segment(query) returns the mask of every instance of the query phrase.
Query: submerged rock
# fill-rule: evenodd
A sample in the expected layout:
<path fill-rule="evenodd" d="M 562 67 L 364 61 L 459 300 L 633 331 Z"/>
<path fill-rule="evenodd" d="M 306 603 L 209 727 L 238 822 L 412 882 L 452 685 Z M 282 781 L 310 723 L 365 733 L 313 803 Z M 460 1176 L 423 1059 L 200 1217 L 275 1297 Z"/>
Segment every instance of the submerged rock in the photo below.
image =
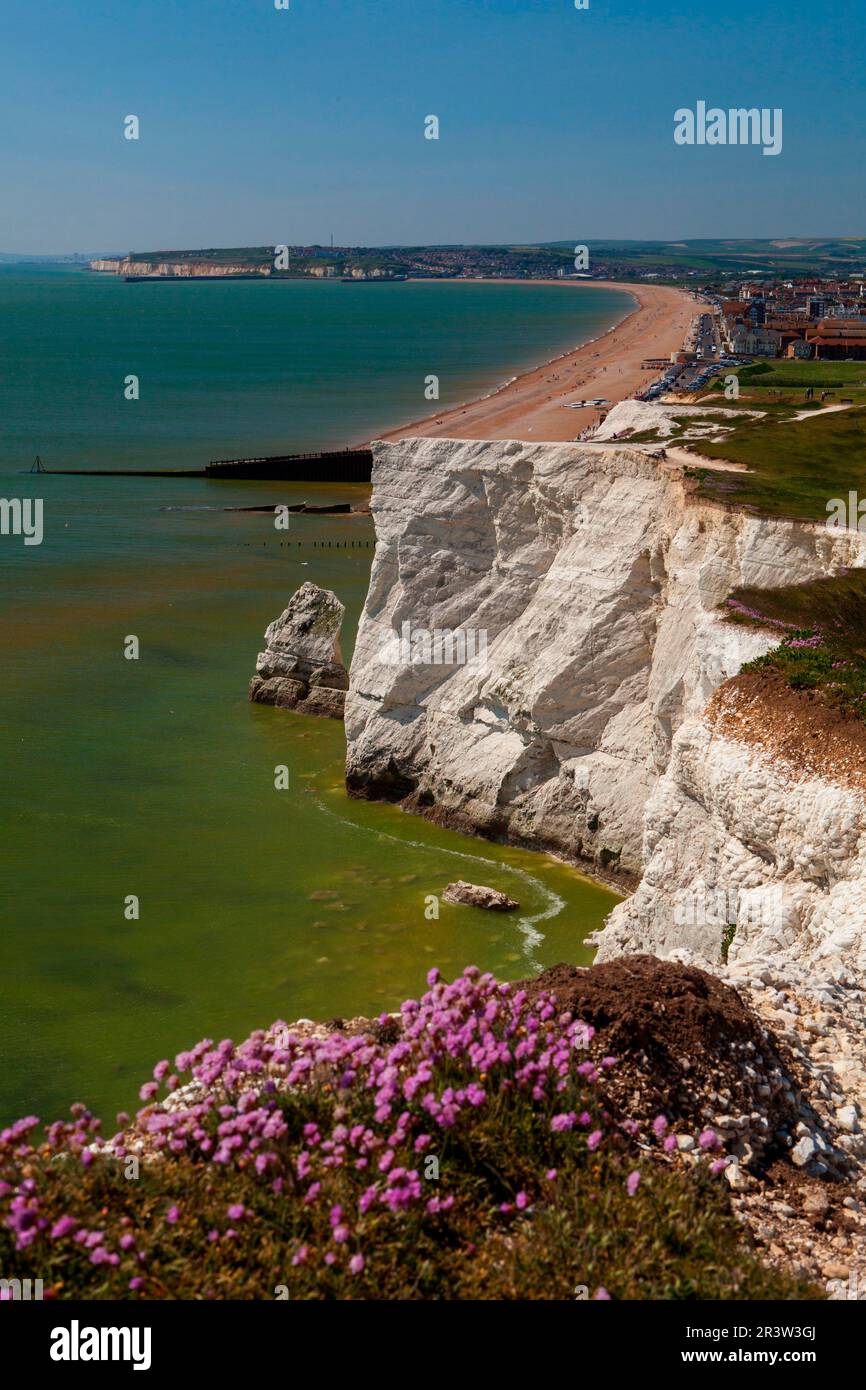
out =
<path fill-rule="evenodd" d="M 448 885 L 443 894 L 444 900 L 454 904 L 467 905 L 497 911 L 508 911 L 518 909 L 521 904 L 503 893 L 487 886 L 475 885 L 463 880 L 458 880 Z"/>
<path fill-rule="evenodd" d="M 258 654 L 255 675 L 250 682 L 249 697 L 251 701 L 342 719 L 348 675 L 342 659 L 339 642 L 345 608 L 334 593 L 306 581 L 291 598 L 286 609 L 265 631 L 266 650 Z"/>

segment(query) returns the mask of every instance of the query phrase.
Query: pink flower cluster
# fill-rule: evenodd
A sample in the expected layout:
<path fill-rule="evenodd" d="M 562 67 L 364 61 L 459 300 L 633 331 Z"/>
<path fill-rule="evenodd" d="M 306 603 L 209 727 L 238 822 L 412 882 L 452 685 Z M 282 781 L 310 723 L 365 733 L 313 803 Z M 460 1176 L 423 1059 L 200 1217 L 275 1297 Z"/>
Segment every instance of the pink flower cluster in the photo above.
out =
<path fill-rule="evenodd" d="M 433 969 L 423 998 L 403 1003 L 398 1029 L 383 1015 L 380 1037 L 334 1031 L 323 1037 L 295 1037 L 282 1022 L 241 1042 L 203 1040 L 170 1063 L 162 1060 L 140 1092 L 144 1104 L 131 1124 L 105 1144 L 98 1139 L 99 1124 L 82 1105 L 73 1107 L 73 1122 L 52 1124 L 47 1133 L 49 1147 L 88 1165 L 142 1151 L 254 1172 L 279 1198 L 295 1202 L 319 1234 L 305 1237 L 289 1256 L 296 1267 L 318 1257 L 327 1266 L 342 1262 L 354 1276 L 363 1272 L 365 1223 L 370 1214 L 418 1211 L 425 1219 L 447 1213 L 456 1201 L 444 1175 L 434 1185 L 425 1180 L 424 1162 L 458 1126 L 471 1126 L 476 1115 L 522 1094 L 532 1101 L 533 1122 L 566 1145 L 582 1144 L 592 1154 L 605 1140 L 605 1126 L 633 1135 L 639 1127 L 629 1120 L 617 1127 L 592 1099 L 597 1081 L 616 1059 L 587 1057 L 594 1031 L 543 994 L 531 1001 L 526 992 L 469 967 L 451 983 L 442 982 Z M 131 1290 L 142 1288 L 143 1242 L 127 1230 L 112 1242 L 102 1230 L 88 1230 L 71 1214 L 43 1213 L 35 1179 L 21 1175 L 35 1152 L 30 1139 L 39 1121 L 30 1116 L 0 1133 L 0 1209 L 20 1251 L 39 1239 L 74 1242 L 90 1252 L 91 1263 L 121 1264 Z M 528 1211 L 556 1181 L 557 1169 L 545 1165 L 498 1208 L 504 1213 Z M 209 1231 L 207 1241 L 231 1239 L 256 1215 L 242 1202 L 233 1202 L 226 1207 L 227 1229 Z M 329 1119 L 300 1123 L 297 1102 L 328 1098 L 310 1112 Z M 652 1129 L 669 1153 L 677 1148 L 661 1115 Z M 184 1212 L 175 1203 L 162 1214 L 167 1225 L 183 1221 Z M 627 1179 L 628 1194 L 635 1194 L 641 1176 L 636 1170 Z M 700 1137 L 703 1150 L 717 1145 L 709 1131 Z M 353 1188 L 340 1178 L 362 1174 Z"/>
<path fill-rule="evenodd" d="M 796 630 L 796 624 L 768 616 L 748 606 L 733 598 L 728 598 L 725 605 L 737 616 L 744 617 L 761 624 L 789 630 Z"/>

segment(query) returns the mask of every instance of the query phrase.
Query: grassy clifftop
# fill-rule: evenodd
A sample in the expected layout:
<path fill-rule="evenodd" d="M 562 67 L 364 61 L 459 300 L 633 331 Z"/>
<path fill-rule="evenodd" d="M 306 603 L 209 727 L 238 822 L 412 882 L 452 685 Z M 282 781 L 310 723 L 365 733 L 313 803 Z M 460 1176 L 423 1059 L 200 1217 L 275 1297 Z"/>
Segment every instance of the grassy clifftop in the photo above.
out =
<path fill-rule="evenodd" d="M 850 490 L 863 491 L 866 450 L 866 406 L 854 406 L 833 412 L 817 410 L 812 417 L 803 419 L 779 418 L 775 413 L 761 419 L 748 418 L 717 442 L 700 442 L 700 454 L 745 465 L 748 474 L 695 469 L 702 496 L 722 499 L 769 516 L 814 521 L 827 521 L 829 501 L 835 498 L 847 499 Z"/>

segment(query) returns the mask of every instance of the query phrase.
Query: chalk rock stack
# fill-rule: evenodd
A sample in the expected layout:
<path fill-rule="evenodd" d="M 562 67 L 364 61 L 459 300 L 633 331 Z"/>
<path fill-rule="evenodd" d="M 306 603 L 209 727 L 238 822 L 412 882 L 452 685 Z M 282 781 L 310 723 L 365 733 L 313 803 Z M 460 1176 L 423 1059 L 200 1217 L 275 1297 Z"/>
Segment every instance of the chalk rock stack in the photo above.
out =
<path fill-rule="evenodd" d="M 253 701 L 342 720 L 348 675 L 342 659 L 339 642 L 345 608 L 333 592 L 306 581 L 293 595 L 284 611 L 264 632 L 267 648 L 257 656 L 256 674 L 250 682 L 249 698 Z"/>

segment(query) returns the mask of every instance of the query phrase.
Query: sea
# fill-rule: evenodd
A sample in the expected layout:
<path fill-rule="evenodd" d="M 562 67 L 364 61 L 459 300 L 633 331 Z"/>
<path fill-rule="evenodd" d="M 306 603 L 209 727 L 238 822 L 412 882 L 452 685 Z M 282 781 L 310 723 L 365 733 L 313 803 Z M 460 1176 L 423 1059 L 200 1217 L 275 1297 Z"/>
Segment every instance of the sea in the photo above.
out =
<path fill-rule="evenodd" d="M 133 1105 L 154 1064 L 205 1037 L 238 1039 L 276 1020 L 379 1015 L 422 991 L 431 965 L 451 975 L 470 963 L 514 980 L 562 960 L 588 964 L 593 952 L 583 941 L 618 901 L 614 892 L 550 857 L 459 835 L 386 805 L 350 800 L 343 785 L 344 733 L 340 723 L 249 704 L 246 691 L 265 628 L 305 579 L 334 590 L 347 607 L 342 649 L 348 663 L 368 581 L 375 532 L 367 515 L 292 515 L 289 532 L 276 531 L 272 516 L 236 507 L 362 500 L 364 488 L 135 476 L 148 469 L 196 469 L 215 459 L 341 447 L 429 413 L 426 379 L 438 376 L 442 409 L 492 391 L 512 376 L 602 334 L 633 307 L 622 292 L 529 284 L 189 281 L 134 284 L 69 266 L 0 266 L 0 498 L 42 501 L 42 543 L 0 534 L 0 1020 L 5 1052 L 0 1077 L 0 1123 L 30 1113 L 52 1121 L 79 1100 L 107 1119 Z M 505 915 L 431 902 L 456 877 L 491 885 L 520 900 L 520 911 Z M 130 469 L 129 477 L 51 475 L 59 468 Z M 29 472 L 38 454 L 48 474 Z"/>

